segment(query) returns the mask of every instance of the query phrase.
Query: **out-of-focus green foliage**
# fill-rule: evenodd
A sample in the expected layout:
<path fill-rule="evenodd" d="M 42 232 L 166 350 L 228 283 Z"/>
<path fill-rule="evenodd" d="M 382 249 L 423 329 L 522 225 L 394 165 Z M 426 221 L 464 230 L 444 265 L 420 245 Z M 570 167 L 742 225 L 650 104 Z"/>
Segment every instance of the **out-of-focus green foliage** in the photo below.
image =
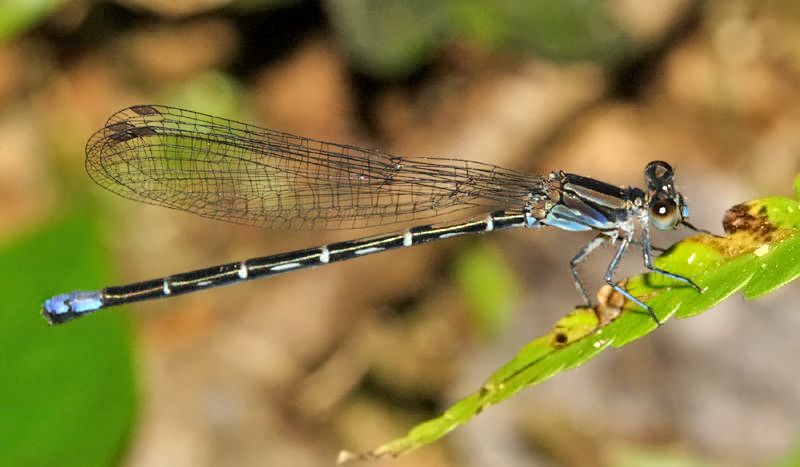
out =
<path fill-rule="evenodd" d="M 391 0 L 357 0 L 343 1 L 331 0 L 326 3 L 332 23 L 357 66 L 369 73 L 385 77 L 392 77 L 406 74 L 417 68 L 448 41 L 467 41 L 489 50 L 508 50 L 536 55 L 554 61 L 588 60 L 603 63 L 612 63 L 633 52 L 633 45 L 607 11 L 608 3 L 571 0 L 508 1 L 476 0 L 444 0 L 433 2 L 418 0 L 402 2 Z"/>
<path fill-rule="evenodd" d="M 334 0 L 326 3 L 332 22 L 356 66 L 368 72 L 379 76 L 388 77 L 407 74 L 417 68 L 434 52 L 445 36 L 449 20 L 449 1 L 440 1 L 414 0 L 402 2 L 391 0 L 358 0 L 338 1 Z"/>
<path fill-rule="evenodd" d="M 16 36 L 43 18 L 51 14 L 65 2 L 65 0 L 3 0 L 0 4 L 0 44 L 4 43 Z"/>
<path fill-rule="evenodd" d="M 800 440 L 796 440 L 792 448 L 779 459 L 772 464 L 769 464 L 775 467 L 792 467 L 800 465 Z"/>
<path fill-rule="evenodd" d="M 457 33 L 469 40 L 476 41 L 494 49 L 515 49 L 556 61 L 587 60 L 603 63 L 611 63 L 633 52 L 633 45 L 607 11 L 607 2 L 589 2 L 577 0 L 551 0 L 500 2 L 485 0 L 462 0 L 452 2 L 453 26 Z"/>
<path fill-rule="evenodd" d="M 490 51 L 505 50 L 514 53 L 529 53 L 554 61 L 588 60 L 603 63 L 612 63 L 634 51 L 632 43 L 607 10 L 608 3 L 573 0 L 539 0 L 535 1 L 451 0 L 430 1 L 424 0 L 329 0 L 325 4 L 329 19 L 356 67 L 369 74 L 389 78 L 407 75 L 420 67 L 449 41 L 467 41 Z M 66 0 L 4 0 L 0 5 L 0 43 L 17 36 L 47 16 L 55 13 Z M 245 12 L 260 9 L 293 8 L 297 0 L 233 0 L 220 6 Z"/>
<path fill-rule="evenodd" d="M 520 287 L 515 276 L 498 250 L 487 243 L 481 242 L 463 250 L 455 260 L 455 277 L 462 295 L 466 301 L 471 320 L 478 331 L 485 337 L 489 338 L 500 333 L 507 325 L 511 319 L 520 296 Z"/>
<path fill-rule="evenodd" d="M 49 327 L 40 314 L 42 300 L 56 293 L 66 293 L 77 285 L 94 286 L 104 283 L 107 277 L 99 272 L 107 269 L 96 226 L 89 215 L 77 214 L 62 219 L 37 232 L 5 245 L 0 251 L 0 295 L 2 299 L 0 317 L 0 379 L 2 386 L 0 401 L 0 451 L 3 465 L 67 465 L 100 466 L 116 465 L 127 446 L 136 407 L 136 390 L 131 352 L 131 336 L 123 314 L 111 312 L 104 313 L 57 327 Z"/>
<path fill-rule="evenodd" d="M 226 74 L 214 71 L 200 73 L 165 90 L 163 101 L 177 107 L 191 109 L 218 116 L 235 120 L 251 120 L 250 116 L 241 114 L 243 108 L 247 107 L 244 103 L 243 91 L 239 83 Z"/>

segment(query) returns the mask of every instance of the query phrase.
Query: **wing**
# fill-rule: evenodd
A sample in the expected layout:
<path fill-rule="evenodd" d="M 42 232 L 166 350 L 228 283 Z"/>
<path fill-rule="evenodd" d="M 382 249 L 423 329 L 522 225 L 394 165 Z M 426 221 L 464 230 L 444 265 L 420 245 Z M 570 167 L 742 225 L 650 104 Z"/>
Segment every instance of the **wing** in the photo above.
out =
<path fill-rule="evenodd" d="M 472 207 L 522 208 L 530 194 L 544 192 L 544 178 L 476 162 L 453 159 L 409 158 L 395 157 L 379 151 L 314 140 L 177 108 L 149 105 L 132 107 L 114 114 L 104 127 L 91 137 L 86 148 L 86 168 L 92 179 L 101 186 L 126 198 L 186 211 L 205 217 L 262 227 L 323 230 L 384 225 L 437 216 Z"/>

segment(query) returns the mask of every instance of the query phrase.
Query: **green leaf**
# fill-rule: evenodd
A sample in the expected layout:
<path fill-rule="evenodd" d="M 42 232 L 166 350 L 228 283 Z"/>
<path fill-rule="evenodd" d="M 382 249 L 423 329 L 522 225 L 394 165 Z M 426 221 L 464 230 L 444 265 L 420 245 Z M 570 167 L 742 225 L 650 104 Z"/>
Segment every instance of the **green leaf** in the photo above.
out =
<path fill-rule="evenodd" d="M 42 18 L 51 13 L 65 3 L 65 0 L 3 0 L 0 4 L 0 44 L 5 43 L 31 26 Z"/>
<path fill-rule="evenodd" d="M 74 465 L 97 466 L 116 465 L 127 446 L 136 405 L 130 332 L 122 314 L 108 313 L 60 327 L 49 327 L 39 312 L 44 297 L 69 290 L 77 284 L 100 284 L 104 278 L 99 272 L 106 269 L 96 227 L 87 214 L 68 217 L 24 238 L 6 245 L 0 251 L 0 294 L 3 298 L 0 316 L 0 353 L 0 381 L 4 382 L 0 399 L 0 450 L 5 465 Z"/>
<path fill-rule="evenodd" d="M 391 0 L 356 0 L 340 1 L 334 0 L 326 3 L 332 22 L 342 40 L 357 66 L 366 72 L 385 78 L 390 78 L 409 74 L 428 58 L 441 40 L 447 23 L 447 2 L 441 1 L 414 0 L 402 2 Z"/>
<path fill-rule="evenodd" d="M 594 310 L 586 308 L 578 308 L 557 323 L 551 332 L 527 344 L 512 361 L 500 369 L 476 392 L 452 406 L 441 416 L 417 425 L 405 436 L 385 444 L 370 452 L 361 454 L 344 451 L 340 454 L 338 462 L 342 463 L 357 460 L 366 460 L 389 456 L 399 456 L 442 437 L 486 408 L 504 400 L 524 388 L 537 383 L 559 372 L 576 366 L 591 358 L 610 344 L 611 340 L 605 338 L 599 333 L 592 333 L 598 326 L 599 320 Z"/>
<path fill-rule="evenodd" d="M 781 458 L 770 464 L 774 467 L 791 467 L 795 466 L 800 465 L 800 441 L 796 440 L 793 445 Z"/>
<path fill-rule="evenodd" d="M 732 207 L 726 213 L 722 223 L 728 236 L 698 235 L 682 240 L 654 261 L 656 267 L 691 279 L 701 287 L 702 293 L 683 282 L 655 273 L 640 274 L 620 283 L 634 296 L 648 304 L 662 323 L 672 316 L 687 318 L 707 310 L 737 291 L 741 291 L 746 298 L 757 298 L 800 276 L 800 202 L 796 199 L 772 197 L 760 199 Z M 419 424 L 402 437 L 387 443 L 369 452 L 360 454 L 342 451 L 339 462 L 401 455 L 438 439 L 473 417 L 489 406 L 502 401 L 524 388 L 540 382 L 562 371 L 581 365 L 609 346 L 619 347 L 645 335 L 658 326 L 647 311 L 605 285 L 598 296 L 600 303 L 591 309 L 579 307 L 556 324 L 551 332 L 527 344 L 514 359 L 491 376 L 479 390 L 449 408 L 439 417 Z M 800 175 L 795 181 L 796 194 L 800 199 Z"/>
<path fill-rule="evenodd" d="M 508 48 L 525 50 L 548 59 L 561 62 L 577 60 L 591 60 L 603 63 L 613 63 L 633 52 L 634 45 L 608 12 L 608 4 L 604 2 L 589 2 L 577 0 L 542 0 L 522 2 L 498 2 L 490 0 L 459 0 L 451 3 L 454 27 L 463 36 L 495 48 Z"/>
<path fill-rule="evenodd" d="M 394 78 L 408 75 L 417 69 L 449 41 L 465 39 L 491 50 L 514 50 L 531 53 L 558 62 L 590 60 L 602 63 L 617 63 L 634 52 L 635 45 L 609 12 L 606 2 L 588 2 L 580 0 L 542 0 L 522 2 L 499 2 L 492 0 L 441 0 L 437 1 L 415 0 L 400 2 L 389 0 L 330 0 L 325 3 L 333 26 L 356 66 L 367 73 L 384 78 Z"/>

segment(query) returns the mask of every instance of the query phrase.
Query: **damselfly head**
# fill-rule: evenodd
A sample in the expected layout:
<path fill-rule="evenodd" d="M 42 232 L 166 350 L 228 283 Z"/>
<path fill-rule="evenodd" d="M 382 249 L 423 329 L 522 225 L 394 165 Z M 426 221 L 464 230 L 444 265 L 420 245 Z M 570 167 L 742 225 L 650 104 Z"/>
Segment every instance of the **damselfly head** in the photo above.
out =
<path fill-rule="evenodd" d="M 648 207 L 649 218 L 652 225 L 659 230 L 670 230 L 683 221 L 690 213 L 681 194 L 674 189 L 674 173 L 672 168 L 668 163 L 661 161 L 653 161 L 646 166 L 645 173 L 645 179 L 649 190 Z"/>

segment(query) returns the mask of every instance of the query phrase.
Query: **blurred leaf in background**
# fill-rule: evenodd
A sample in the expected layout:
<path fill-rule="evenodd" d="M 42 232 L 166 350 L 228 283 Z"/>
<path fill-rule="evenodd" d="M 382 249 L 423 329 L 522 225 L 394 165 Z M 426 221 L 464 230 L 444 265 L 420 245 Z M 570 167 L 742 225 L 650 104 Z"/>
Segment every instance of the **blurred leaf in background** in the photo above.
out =
<path fill-rule="evenodd" d="M 772 464 L 775 467 L 792 467 L 800 465 L 800 439 L 798 439 L 790 449 L 782 456 Z"/>
<path fill-rule="evenodd" d="M 402 2 L 391 0 L 369 1 L 328 1 L 327 6 L 333 25 L 358 68 L 381 77 L 388 78 L 406 75 L 417 69 L 448 40 L 467 40 L 490 50 L 514 50 L 533 54 L 556 61 L 588 60 L 607 64 L 615 62 L 633 52 L 633 44 L 609 13 L 607 3 L 570 0 L 541 0 L 533 2 L 474 0 L 450 0 L 435 2 L 420 1 Z"/>
<path fill-rule="evenodd" d="M 52 13 L 63 4 L 67 0 L 3 0 L 0 4 L 0 44 L 4 43 L 8 41 L 24 31 L 38 21 L 48 15 Z"/>
<path fill-rule="evenodd" d="M 452 1 L 453 25 L 460 35 L 496 49 L 510 48 L 524 51 L 555 61 L 589 60 L 609 64 L 632 52 L 633 46 L 620 27 L 609 14 L 607 2 L 589 2 L 578 0 L 543 0 L 523 2 L 507 1 L 498 2 L 485 0 Z"/>
<path fill-rule="evenodd" d="M 449 5 L 447 1 L 430 2 L 425 0 L 398 2 L 394 0 L 365 0 L 335 1 L 326 2 L 331 21 L 358 68 L 381 77 L 390 77 L 409 74 L 427 60 L 440 43 L 447 28 Z"/>
<path fill-rule="evenodd" d="M 455 260 L 455 275 L 461 294 L 465 299 L 472 323 L 482 336 L 489 339 L 502 333 L 512 321 L 514 313 L 522 294 L 517 278 L 498 249 L 486 242 L 473 242 L 470 247 L 462 250 Z"/>
<path fill-rule="evenodd" d="M 136 387 L 134 378 L 130 330 L 122 313 L 102 313 L 85 320 L 56 328 L 49 327 L 37 311 L 43 298 L 58 292 L 63 293 L 80 284 L 88 286 L 103 283 L 105 276 L 99 272 L 107 270 L 94 216 L 84 213 L 64 217 L 41 230 L 6 244 L 0 251 L 0 294 L 3 298 L 0 315 L 0 380 L 3 386 L 0 401 L 0 449 L 3 465 L 74 465 L 93 466 L 116 465 L 127 447 L 136 408 Z"/>

